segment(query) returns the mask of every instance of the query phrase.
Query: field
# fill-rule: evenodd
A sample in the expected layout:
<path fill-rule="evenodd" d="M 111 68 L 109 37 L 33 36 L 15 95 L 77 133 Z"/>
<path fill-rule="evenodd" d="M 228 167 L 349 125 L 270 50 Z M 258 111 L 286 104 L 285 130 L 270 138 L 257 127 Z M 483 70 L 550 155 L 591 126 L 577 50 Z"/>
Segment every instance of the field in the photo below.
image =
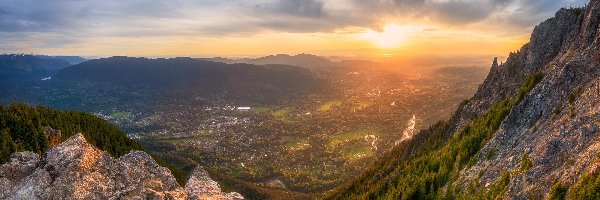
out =
<path fill-rule="evenodd" d="M 317 110 L 318 111 L 329 111 L 333 109 L 335 107 L 341 106 L 342 105 L 342 101 L 330 101 L 320 106 Z"/>
<path fill-rule="evenodd" d="M 131 113 L 130 112 L 126 112 L 118 111 L 120 112 L 115 112 L 109 116 L 112 118 L 115 119 L 129 119 L 131 117 Z"/>

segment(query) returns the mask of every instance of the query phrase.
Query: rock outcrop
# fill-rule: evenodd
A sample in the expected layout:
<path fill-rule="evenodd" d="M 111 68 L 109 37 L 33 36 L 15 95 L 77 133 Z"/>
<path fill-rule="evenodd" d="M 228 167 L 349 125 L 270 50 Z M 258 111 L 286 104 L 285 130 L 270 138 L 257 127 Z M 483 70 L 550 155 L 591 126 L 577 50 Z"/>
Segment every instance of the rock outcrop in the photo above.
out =
<path fill-rule="evenodd" d="M 572 185 L 577 182 L 584 173 L 597 172 L 600 166 L 600 26 L 600 0 L 591 0 L 586 9 L 562 9 L 552 18 L 542 23 L 535 28 L 529 43 L 516 53 L 511 53 L 506 63 L 499 65 L 495 61 L 486 81 L 482 84 L 474 97 L 457 111 L 457 115 L 453 120 L 453 127 L 459 128 L 475 116 L 488 110 L 493 104 L 517 93 L 519 86 L 530 73 L 537 72 L 543 74 L 543 79 L 519 104 L 515 105 L 494 135 L 478 155 L 476 164 L 462 171 L 460 183 L 465 185 L 470 182 L 477 182 L 486 187 L 498 180 L 505 173 L 512 173 L 507 191 L 504 195 L 505 199 L 547 198 L 552 186 L 557 183 Z M 524 168 L 525 160 L 530 164 Z"/>
<path fill-rule="evenodd" d="M 215 183 L 208 189 L 203 190 L 206 185 L 197 185 L 212 181 L 203 170 L 199 173 L 193 173 L 187 186 L 190 190 L 180 187 L 168 169 L 160 166 L 145 152 L 134 151 L 119 158 L 113 158 L 109 154 L 94 147 L 86 141 L 82 134 L 77 134 L 58 146 L 49 150 L 43 157 L 31 152 L 21 152 L 13 154 L 10 162 L 0 166 L 0 199 L 242 199 L 241 195 L 234 193 L 227 194 L 220 192 L 219 186 Z"/>
<path fill-rule="evenodd" d="M 210 178 L 208 172 L 203 169 L 203 168 L 199 166 L 194 170 L 190 176 L 190 178 L 186 184 L 185 190 L 189 192 L 191 199 L 234 199 L 238 200 L 244 198 L 240 194 L 235 192 L 227 193 L 223 193 L 218 183 Z"/>
<path fill-rule="evenodd" d="M 46 137 L 48 141 L 49 147 L 52 148 L 58 146 L 61 142 L 62 134 L 61 130 L 56 130 L 49 126 L 45 126 L 44 130 Z"/>

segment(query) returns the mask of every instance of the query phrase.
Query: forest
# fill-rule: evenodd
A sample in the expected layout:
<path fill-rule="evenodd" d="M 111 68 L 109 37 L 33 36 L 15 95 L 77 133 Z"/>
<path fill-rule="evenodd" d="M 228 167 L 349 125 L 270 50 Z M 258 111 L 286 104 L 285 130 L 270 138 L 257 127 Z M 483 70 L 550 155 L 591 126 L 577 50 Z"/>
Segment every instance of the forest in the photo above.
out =
<path fill-rule="evenodd" d="M 29 105 L 20 103 L 4 106 L 0 105 L 0 129 L 2 133 L 0 136 L 0 164 L 9 161 L 11 153 L 25 151 L 31 151 L 42 155 L 49 147 L 49 141 L 45 132 L 45 127 L 48 126 L 54 129 L 61 131 L 63 141 L 76 134 L 81 132 L 89 143 L 109 153 L 113 156 L 122 156 L 132 150 L 140 150 L 142 149 L 139 143 L 127 137 L 126 133 L 122 131 L 114 125 L 109 123 L 98 117 L 87 113 L 71 111 L 60 111 L 40 106 L 33 107 Z"/>

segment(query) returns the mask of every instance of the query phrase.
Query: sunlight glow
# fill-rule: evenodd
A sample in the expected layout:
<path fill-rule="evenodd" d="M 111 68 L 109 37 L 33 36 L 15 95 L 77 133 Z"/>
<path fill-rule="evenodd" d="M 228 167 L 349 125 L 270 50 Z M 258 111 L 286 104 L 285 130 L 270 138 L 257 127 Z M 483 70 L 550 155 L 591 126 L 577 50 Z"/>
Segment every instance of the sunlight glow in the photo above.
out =
<path fill-rule="evenodd" d="M 407 41 L 411 35 L 415 33 L 415 27 L 406 25 L 402 26 L 394 24 L 387 24 L 383 29 L 383 31 L 368 30 L 363 36 L 365 38 L 371 41 L 376 45 L 381 48 L 392 48 L 397 47 Z"/>

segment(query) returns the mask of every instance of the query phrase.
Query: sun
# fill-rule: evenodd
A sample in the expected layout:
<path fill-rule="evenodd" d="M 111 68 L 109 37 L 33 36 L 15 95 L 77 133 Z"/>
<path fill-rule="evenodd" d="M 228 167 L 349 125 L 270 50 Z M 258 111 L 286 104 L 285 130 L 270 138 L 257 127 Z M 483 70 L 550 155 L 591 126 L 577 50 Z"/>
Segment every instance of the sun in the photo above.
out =
<path fill-rule="evenodd" d="M 364 33 L 363 37 L 371 41 L 376 45 L 381 48 L 392 48 L 397 47 L 408 40 L 408 38 L 412 35 L 414 31 L 414 27 L 410 26 L 402 26 L 394 24 L 389 24 L 384 27 L 382 31 L 376 31 L 371 29 Z"/>

